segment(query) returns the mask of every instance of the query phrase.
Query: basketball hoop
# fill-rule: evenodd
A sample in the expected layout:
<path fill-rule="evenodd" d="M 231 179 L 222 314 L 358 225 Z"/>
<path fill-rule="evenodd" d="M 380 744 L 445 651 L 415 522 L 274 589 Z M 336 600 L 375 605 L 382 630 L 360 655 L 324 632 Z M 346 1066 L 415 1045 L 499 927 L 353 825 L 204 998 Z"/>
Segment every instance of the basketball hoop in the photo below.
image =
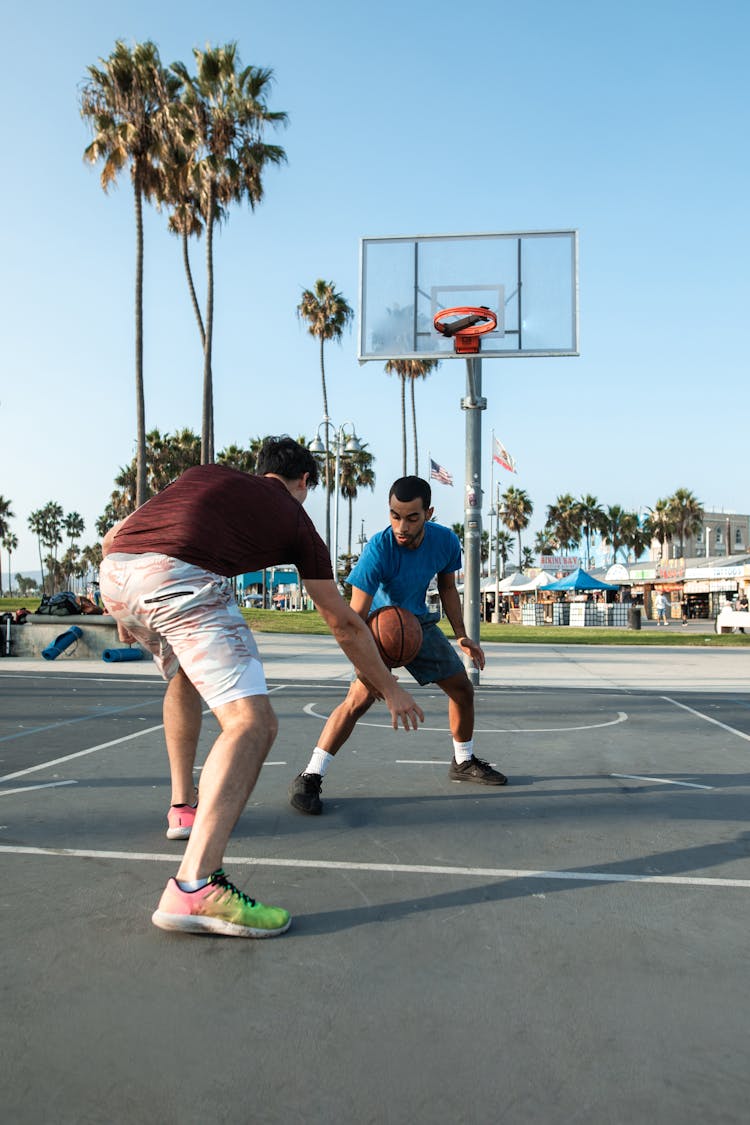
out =
<path fill-rule="evenodd" d="M 492 331 L 497 327 L 497 316 L 489 307 L 455 307 L 442 310 L 434 316 L 433 323 L 436 330 L 445 336 L 454 337 L 454 350 L 456 354 L 477 354 L 480 350 L 482 335 Z M 444 319 L 451 316 L 457 316 L 462 319 L 443 324 Z"/>

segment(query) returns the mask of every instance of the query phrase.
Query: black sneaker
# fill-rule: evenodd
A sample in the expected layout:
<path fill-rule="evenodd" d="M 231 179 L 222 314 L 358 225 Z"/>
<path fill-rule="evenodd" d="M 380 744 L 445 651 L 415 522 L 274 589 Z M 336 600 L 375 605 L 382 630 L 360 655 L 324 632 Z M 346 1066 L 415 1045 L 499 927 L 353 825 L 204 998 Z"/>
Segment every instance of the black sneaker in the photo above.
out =
<path fill-rule="evenodd" d="M 499 786 L 507 784 L 507 777 L 500 772 L 492 768 L 489 764 L 473 755 L 470 760 L 459 764 L 453 758 L 449 771 L 450 780 L 460 782 L 471 782 L 485 785 Z"/>
<path fill-rule="evenodd" d="M 322 811 L 322 802 L 320 798 L 320 794 L 322 783 L 322 775 L 302 773 L 295 777 L 289 786 L 288 793 L 291 806 L 301 812 L 312 815 L 320 815 Z"/>

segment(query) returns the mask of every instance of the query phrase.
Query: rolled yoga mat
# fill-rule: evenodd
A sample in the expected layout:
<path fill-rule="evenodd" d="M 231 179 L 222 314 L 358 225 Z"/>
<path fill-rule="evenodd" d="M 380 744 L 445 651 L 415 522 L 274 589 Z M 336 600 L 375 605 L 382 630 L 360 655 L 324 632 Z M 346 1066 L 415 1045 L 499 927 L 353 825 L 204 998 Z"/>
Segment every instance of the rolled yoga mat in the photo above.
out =
<path fill-rule="evenodd" d="M 59 635 L 55 640 L 42 650 L 41 654 L 45 660 L 54 660 L 64 651 L 76 642 L 83 634 L 83 630 L 77 626 L 73 626 L 65 632 Z"/>
<path fill-rule="evenodd" d="M 119 649 L 105 649 L 103 652 L 103 660 L 106 662 L 116 662 L 137 661 L 143 659 L 143 651 L 139 648 L 123 648 Z"/>

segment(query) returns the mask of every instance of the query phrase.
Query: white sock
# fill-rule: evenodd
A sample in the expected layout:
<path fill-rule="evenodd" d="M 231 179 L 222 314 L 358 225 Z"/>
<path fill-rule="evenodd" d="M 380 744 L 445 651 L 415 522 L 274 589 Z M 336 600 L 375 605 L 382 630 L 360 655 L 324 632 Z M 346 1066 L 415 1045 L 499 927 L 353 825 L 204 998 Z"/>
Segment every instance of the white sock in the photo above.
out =
<path fill-rule="evenodd" d="M 333 761 L 333 755 L 316 746 L 309 763 L 304 772 L 307 774 L 317 774 L 324 776 L 330 763 Z"/>
<path fill-rule="evenodd" d="M 473 739 L 466 742 L 460 742 L 453 740 L 454 759 L 458 763 L 468 762 L 473 756 Z"/>
<path fill-rule="evenodd" d="M 184 880 L 175 880 L 180 889 L 187 892 L 192 892 L 201 889 L 209 883 L 209 877 L 199 879 L 190 881 Z"/>

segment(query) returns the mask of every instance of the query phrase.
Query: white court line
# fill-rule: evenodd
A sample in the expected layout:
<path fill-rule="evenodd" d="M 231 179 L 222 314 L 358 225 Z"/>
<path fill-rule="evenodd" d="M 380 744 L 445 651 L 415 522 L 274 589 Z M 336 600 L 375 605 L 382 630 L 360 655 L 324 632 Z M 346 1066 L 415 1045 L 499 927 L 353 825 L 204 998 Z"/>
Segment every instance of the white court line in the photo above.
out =
<path fill-rule="evenodd" d="M 126 736 L 113 740 L 49 761 L 0 777 L 0 783 L 17 778 L 55 766 L 74 759 L 94 753 L 100 750 L 119 745 L 132 739 L 144 736 L 148 734 L 163 729 L 163 723 L 159 725 L 135 732 Z"/>
<path fill-rule="evenodd" d="M 744 740 L 750 741 L 750 735 L 736 729 L 712 717 L 698 711 L 663 694 L 662 698 L 680 708 L 708 722 L 718 726 L 724 730 L 735 735 Z"/>
<path fill-rule="evenodd" d="M 578 882 L 629 883 L 750 889 L 750 879 L 731 879 L 685 876 L 662 876 L 616 873 L 530 869 L 516 869 L 395 864 L 336 861 L 226 856 L 224 864 L 327 870 L 362 871 L 396 874 L 445 875 L 479 878 L 552 880 Z M 111 851 L 44 848 L 0 845 L 0 853 L 10 854 L 122 860 L 129 861 L 166 862 L 174 866 L 177 855 L 166 853 L 135 853 Z"/>
<path fill-rule="evenodd" d="M 0 797 L 8 795 L 56 787 L 68 786 L 77 784 L 76 780 L 67 780 L 40 784 L 36 785 L 21 787 L 9 790 L 0 790 Z"/>
<path fill-rule="evenodd" d="M 618 711 L 616 719 L 603 722 L 577 726 L 549 728 L 488 728 L 474 727 L 474 733 L 486 734 L 490 733 L 529 734 L 552 733 L 564 733 L 597 729 L 617 725 L 628 720 L 627 713 Z M 303 711 L 310 716 L 325 721 L 330 716 L 318 714 L 315 709 L 316 703 L 309 703 L 304 706 Z M 357 727 L 372 727 L 380 729 L 391 729 L 391 724 L 387 722 L 381 723 L 375 723 L 358 720 Z M 449 728 L 435 728 L 420 726 L 418 731 L 438 733 L 445 733 Z"/>
<path fill-rule="evenodd" d="M 657 783 L 687 787 L 705 790 L 711 790 L 715 787 L 702 784 L 683 782 L 672 779 L 668 779 L 639 775 L 628 775 L 617 773 L 613 773 L 609 775 L 614 778 L 629 779 Z"/>

